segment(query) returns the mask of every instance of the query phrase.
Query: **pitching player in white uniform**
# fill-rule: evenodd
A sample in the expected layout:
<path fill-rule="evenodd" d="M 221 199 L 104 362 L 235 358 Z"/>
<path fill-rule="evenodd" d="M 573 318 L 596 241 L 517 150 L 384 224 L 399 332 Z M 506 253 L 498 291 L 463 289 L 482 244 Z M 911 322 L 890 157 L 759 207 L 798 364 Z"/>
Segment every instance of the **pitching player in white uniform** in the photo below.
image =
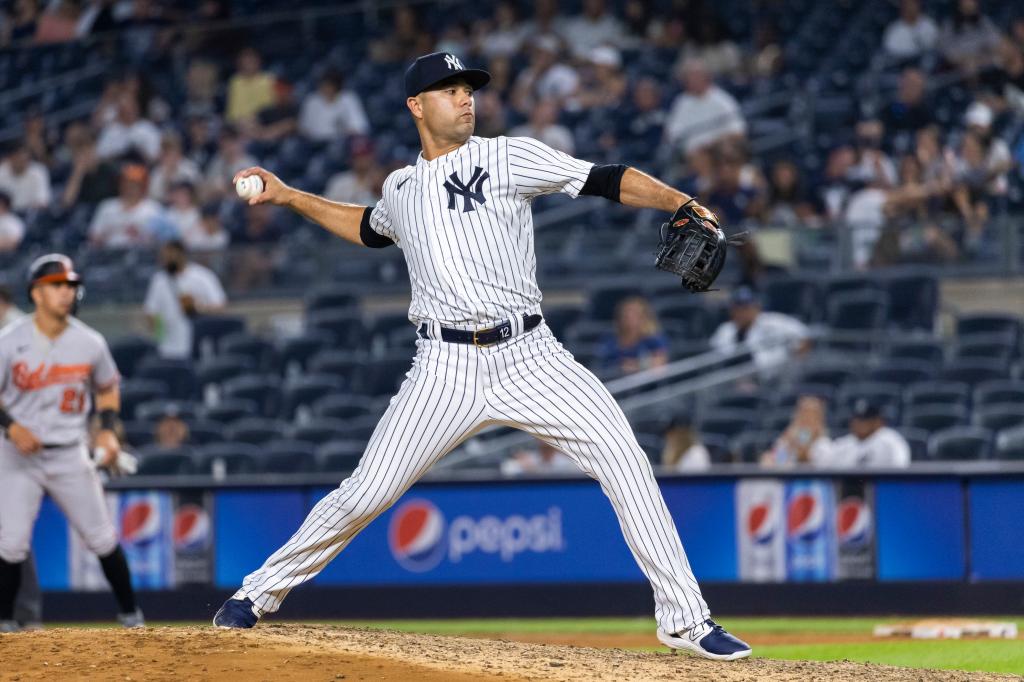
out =
<path fill-rule="evenodd" d="M 89 549 L 97 555 L 118 603 L 120 622 L 127 627 L 143 627 L 142 612 L 137 608 L 128 565 L 108 511 L 96 469 L 88 449 L 88 419 L 94 393 L 102 428 L 96 437 L 97 450 L 107 452 L 103 466 L 116 467 L 119 450 L 119 374 L 104 337 L 72 316 L 81 291 L 81 280 L 70 259 L 58 253 L 39 258 L 30 266 L 29 289 L 36 312 L 5 327 L 0 334 L 0 423 L 4 438 L 0 439 L 0 631 L 17 631 L 12 611 L 21 580 L 22 563 L 28 557 L 33 527 L 45 493 L 55 501 Z"/>
<path fill-rule="evenodd" d="M 521 428 L 570 456 L 581 470 L 598 480 L 615 509 L 626 542 L 654 590 L 659 639 L 668 646 L 722 661 L 748 656 L 751 649 L 712 621 L 646 456 L 609 391 L 562 347 L 542 320 L 537 282 L 531 202 L 537 196 L 556 192 L 604 196 L 628 205 L 674 212 L 692 198 L 630 167 L 595 165 L 572 158 L 530 138 L 480 138 L 472 135 L 475 121 L 473 92 L 488 83 L 488 73 L 467 68 L 453 55 L 436 53 L 419 58 L 406 72 L 407 105 L 421 137 L 422 152 L 414 165 L 392 172 L 384 184 L 382 200 L 373 208 L 332 202 L 285 186 L 276 176 L 260 168 L 244 169 L 235 180 L 259 174 L 265 189 L 249 203 L 268 202 L 289 207 L 348 241 L 374 248 L 397 244 L 404 252 L 413 286 L 410 318 L 418 330 L 417 352 L 410 371 L 371 437 L 358 467 L 339 487 L 321 500 L 290 540 L 251 575 L 215 615 L 215 626 L 251 628 L 263 614 L 276 611 L 292 588 L 313 578 L 370 522 L 389 507 L 442 456 L 487 425 L 498 424 Z"/>

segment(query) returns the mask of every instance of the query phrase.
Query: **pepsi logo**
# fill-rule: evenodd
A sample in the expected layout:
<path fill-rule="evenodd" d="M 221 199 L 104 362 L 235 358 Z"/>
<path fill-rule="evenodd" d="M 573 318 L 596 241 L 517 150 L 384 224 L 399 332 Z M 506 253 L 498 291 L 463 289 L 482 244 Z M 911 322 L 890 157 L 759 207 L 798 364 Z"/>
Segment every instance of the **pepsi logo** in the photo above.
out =
<path fill-rule="evenodd" d="M 776 532 L 776 515 L 771 504 L 767 502 L 759 502 L 751 506 L 748 510 L 746 528 L 748 534 L 755 543 L 760 544 L 770 543 Z"/>
<path fill-rule="evenodd" d="M 816 495 L 808 492 L 799 492 L 789 500 L 787 514 L 787 533 L 792 538 L 807 538 L 817 533 L 822 529 L 824 522 L 824 513 L 823 506 Z"/>
<path fill-rule="evenodd" d="M 121 539 L 126 543 L 130 544 L 146 542 L 155 538 L 159 534 L 160 528 L 159 512 L 151 501 L 144 499 L 128 503 L 122 512 L 121 521 Z"/>
<path fill-rule="evenodd" d="M 415 572 L 424 572 L 430 570 L 438 565 L 446 552 L 445 533 L 445 519 L 436 506 L 427 500 L 415 499 L 405 503 L 396 510 L 390 519 L 388 537 L 391 553 L 402 568 Z"/>
<path fill-rule="evenodd" d="M 209 515 L 203 507 L 192 504 L 182 505 L 176 512 L 173 527 L 173 536 L 175 549 L 181 551 L 198 551 L 207 549 L 210 543 L 211 535 L 211 525 Z"/>
<path fill-rule="evenodd" d="M 871 510 L 860 497 L 847 497 L 839 503 L 836 514 L 836 523 L 837 537 L 840 544 L 849 545 L 859 545 L 864 544 L 870 540 L 872 528 L 872 515 Z"/>

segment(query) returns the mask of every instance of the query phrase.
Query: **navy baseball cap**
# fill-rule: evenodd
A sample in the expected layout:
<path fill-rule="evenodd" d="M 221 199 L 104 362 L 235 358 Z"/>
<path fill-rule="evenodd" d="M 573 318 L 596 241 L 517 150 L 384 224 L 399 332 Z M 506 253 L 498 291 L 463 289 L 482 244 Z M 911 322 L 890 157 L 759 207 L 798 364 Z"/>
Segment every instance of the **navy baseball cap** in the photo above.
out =
<path fill-rule="evenodd" d="M 872 419 L 882 416 L 880 407 L 877 403 L 866 398 L 860 398 L 854 403 L 851 415 L 852 418 L 861 419 Z"/>
<path fill-rule="evenodd" d="M 482 88 L 490 81 L 491 77 L 488 72 L 478 69 L 467 69 L 458 57 L 449 53 L 439 52 L 421 56 L 410 65 L 405 74 L 405 86 L 407 97 L 413 97 L 434 85 L 451 77 L 460 76 L 475 90 Z"/>
<path fill-rule="evenodd" d="M 732 293 L 730 300 L 730 304 L 734 306 L 753 305 L 758 304 L 760 301 L 758 294 L 754 289 L 748 286 L 738 286 Z"/>

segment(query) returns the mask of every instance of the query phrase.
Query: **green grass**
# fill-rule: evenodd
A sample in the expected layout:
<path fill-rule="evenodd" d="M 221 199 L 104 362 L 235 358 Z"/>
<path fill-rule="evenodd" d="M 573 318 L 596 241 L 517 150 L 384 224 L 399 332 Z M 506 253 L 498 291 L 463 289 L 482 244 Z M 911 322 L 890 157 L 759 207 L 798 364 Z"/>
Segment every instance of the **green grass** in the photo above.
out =
<path fill-rule="evenodd" d="M 1019 640 L 952 640 L 934 641 L 883 640 L 869 643 L 823 644 L 772 646 L 755 647 L 755 656 L 763 658 L 828 661 L 847 660 L 909 667 L 1024 674 L 1024 644 Z"/>

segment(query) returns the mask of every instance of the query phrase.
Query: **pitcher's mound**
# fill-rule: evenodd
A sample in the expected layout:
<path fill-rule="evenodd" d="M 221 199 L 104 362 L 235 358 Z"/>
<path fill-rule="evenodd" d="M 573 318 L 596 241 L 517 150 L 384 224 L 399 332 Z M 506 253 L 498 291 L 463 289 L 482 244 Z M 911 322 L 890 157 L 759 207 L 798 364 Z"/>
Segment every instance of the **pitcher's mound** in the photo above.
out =
<path fill-rule="evenodd" d="M 985 680 L 1010 679 L 1002 676 L 941 671 L 927 671 L 851 663 L 827 663 L 749 659 L 730 663 L 716 663 L 683 655 L 525 643 L 298 624 L 264 624 L 250 631 L 222 630 L 209 627 L 161 627 L 132 631 L 116 629 L 55 629 L 0 636 L 0 655 L 4 680 L 80 679 L 101 680 L 204 680 L 258 682 L 325 680 L 393 680 L 431 682 L 557 680 L 621 682 L 639 680 L 719 680 L 730 681 L 827 679 L 881 682 L 891 680 Z"/>

